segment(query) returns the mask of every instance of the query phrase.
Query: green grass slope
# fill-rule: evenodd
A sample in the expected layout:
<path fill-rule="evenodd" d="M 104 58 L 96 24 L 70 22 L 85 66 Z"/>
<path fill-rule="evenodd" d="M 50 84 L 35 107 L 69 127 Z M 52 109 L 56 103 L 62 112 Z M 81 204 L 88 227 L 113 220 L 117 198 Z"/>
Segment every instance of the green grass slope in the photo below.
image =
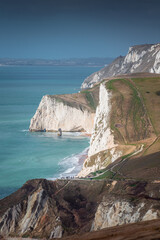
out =
<path fill-rule="evenodd" d="M 81 109 L 86 109 L 89 111 L 94 113 L 98 104 L 99 98 L 99 85 L 98 85 L 94 87 L 93 88 L 76 93 L 71 94 L 55 95 L 48 95 L 52 98 L 53 98 L 57 100 L 55 101 L 62 102 L 66 105 L 74 108 Z"/>

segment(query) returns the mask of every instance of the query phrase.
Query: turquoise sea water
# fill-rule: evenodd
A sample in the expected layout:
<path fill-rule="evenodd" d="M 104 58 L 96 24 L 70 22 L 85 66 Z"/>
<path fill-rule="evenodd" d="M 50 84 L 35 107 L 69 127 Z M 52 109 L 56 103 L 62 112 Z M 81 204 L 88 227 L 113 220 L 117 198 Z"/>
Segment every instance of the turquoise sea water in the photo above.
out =
<path fill-rule="evenodd" d="M 8 195 L 24 184 L 27 180 L 35 178 L 54 178 L 74 174 L 79 170 L 78 159 L 81 153 L 89 144 L 89 139 L 76 134 L 66 133 L 60 139 L 55 133 L 32 133 L 28 132 L 30 120 L 34 114 L 43 95 L 50 94 L 60 94 L 78 92 L 81 84 L 85 77 L 98 70 L 98 67 L 50 67 L 18 66 L 16 67 L 0 67 L 0 199 Z"/>

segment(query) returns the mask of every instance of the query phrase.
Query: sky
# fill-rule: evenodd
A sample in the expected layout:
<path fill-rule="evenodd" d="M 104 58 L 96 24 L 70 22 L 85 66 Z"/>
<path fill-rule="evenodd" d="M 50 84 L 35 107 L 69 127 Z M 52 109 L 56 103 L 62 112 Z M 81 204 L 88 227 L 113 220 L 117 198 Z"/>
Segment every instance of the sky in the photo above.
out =
<path fill-rule="evenodd" d="M 33 58 L 56 59 L 66 58 L 109 57 L 116 57 L 120 55 L 126 55 L 129 46 L 148 43 L 156 43 L 160 42 L 160 0 L 73 0 L 0 0 L 0 58 Z"/>

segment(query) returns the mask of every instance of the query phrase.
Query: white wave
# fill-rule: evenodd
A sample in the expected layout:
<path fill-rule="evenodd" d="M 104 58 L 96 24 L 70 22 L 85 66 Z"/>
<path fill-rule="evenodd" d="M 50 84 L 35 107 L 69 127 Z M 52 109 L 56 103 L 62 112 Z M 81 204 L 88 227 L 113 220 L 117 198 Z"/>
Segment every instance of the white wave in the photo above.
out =
<path fill-rule="evenodd" d="M 58 165 L 63 166 L 65 165 L 66 167 L 67 165 L 70 166 L 72 164 L 76 164 L 78 161 L 78 155 L 76 155 L 72 154 L 71 156 L 67 157 L 66 157 L 59 162 Z"/>
<path fill-rule="evenodd" d="M 28 129 L 25 129 L 21 130 L 21 132 L 29 132 L 29 130 Z"/>
<path fill-rule="evenodd" d="M 72 167 L 68 169 L 63 173 L 66 174 L 71 173 L 75 168 L 76 167 Z"/>
<path fill-rule="evenodd" d="M 58 165 L 62 168 L 64 169 L 65 168 L 65 170 L 63 170 L 63 171 L 60 175 L 61 177 L 66 176 L 68 175 L 66 174 L 70 174 L 71 176 L 75 175 L 80 171 L 82 167 L 82 163 L 80 162 L 81 158 L 83 158 L 86 154 L 87 156 L 88 150 L 90 148 L 88 148 L 84 149 L 81 153 L 76 154 L 72 154 L 72 155 L 61 160 Z"/>
<path fill-rule="evenodd" d="M 82 151 L 82 152 L 77 154 L 73 154 L 70 156 L 66 157 L 59 162 L 59 165 L 65 165 L 63 164 L 71 166 L 71 164 L 75 165 L 75 164 L 79 163 L 80 158 L 84 156 L 85 155 L 87 155 L 89 149 L 87 146 L 87 148 Z"/>
<path fill-rule="evenodd" d="M 62 132 L 62 135 L 67 136 L 81 136 L 83 134 L 80 132 Z"/>
<path fill-rule="evenodd" d="M 57 174 L 57 178 L 68 177 L 72 177 L 77 175 L 80 171 L 82 167 L 82 162 L 80 162 L 81 158 L 85 157 L 87 154 L 89 149 L 87 146 L 87 148 L 82 151 L 82 152 L 77 154 L 73 154 L 70 156 L 66 157 L 59 162 L 58 164 L 60 168 L 60 171 L 58 175 Z M 55 180 L 55 176 L 54 178 L 50 178 L 50 180 Z"/>

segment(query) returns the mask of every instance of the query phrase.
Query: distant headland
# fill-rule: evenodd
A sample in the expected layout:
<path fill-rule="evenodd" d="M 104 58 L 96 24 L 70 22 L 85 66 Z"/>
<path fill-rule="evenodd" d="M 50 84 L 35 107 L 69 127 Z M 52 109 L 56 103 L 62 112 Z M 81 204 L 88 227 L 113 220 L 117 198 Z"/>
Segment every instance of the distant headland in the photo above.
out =
<path fill-rule="evenodd" d="M 113 58 L 108 57 L 104 58 L 95 57 L 92 57 L 88 58 L 81 58 L 57 59 L 24 59 L 4 58 L 0 58 L 0 66 L 33 66 L 31 65 L 36 66 L 95 66 L 102 67 L 107 65 L 113 61 Z"/>

